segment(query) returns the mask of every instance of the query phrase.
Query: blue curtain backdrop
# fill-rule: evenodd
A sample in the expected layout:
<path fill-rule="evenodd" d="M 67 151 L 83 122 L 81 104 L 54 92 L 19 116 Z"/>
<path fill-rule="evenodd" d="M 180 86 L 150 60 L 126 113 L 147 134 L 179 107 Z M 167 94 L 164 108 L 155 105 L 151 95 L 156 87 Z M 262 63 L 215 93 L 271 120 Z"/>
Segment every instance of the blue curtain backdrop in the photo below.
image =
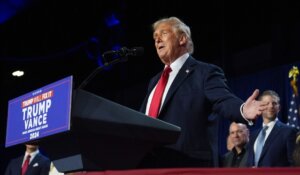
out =
<path fill-rule="evenodd" d="M 233 92 L 239 97 L 244 100 L 245 100 L 252 94 L 255 89 L 259 89 L 261 93 L 265 90 L 272 90 L 276 91 L 279 95 L 281 99 L 281 110 L 278 117 L 282 122 L 287 123 L 290 105 L 292 98 L 292 90 L 290 84 L 290 80 L 288 76 L 290 69 L 294 66 L 300 67 L 300 62 L 294 62 L 296 63 L 285 65 L 279 66 L 268 69 L 247 75 L 228 78 L 228 83 Z M 226 145 L 226 138 L 227 138 L 230 121 L 226 120 L 227 119 L 222 118 L 219 127 L 219 150 L 221 155 L 227 152 Z M 249 127 L 251 133 L 254 129 L 259 128 L 262 124 L 262 120 L 260 116 L 253 126 Z M 299 111 L 297 116 L 299 122 Z M 297 109 L 299 110 L 299 105 Z M 299 95 L 297 98 L 299 99 Z"/>

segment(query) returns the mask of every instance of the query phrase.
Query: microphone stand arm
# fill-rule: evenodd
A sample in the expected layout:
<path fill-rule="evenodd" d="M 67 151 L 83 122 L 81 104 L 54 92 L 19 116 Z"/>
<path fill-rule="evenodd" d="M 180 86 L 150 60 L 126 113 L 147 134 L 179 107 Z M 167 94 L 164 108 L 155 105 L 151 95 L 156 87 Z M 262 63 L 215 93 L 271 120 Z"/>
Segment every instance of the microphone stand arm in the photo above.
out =
<path fill-rule="evenodd" d="M 78 89 L 84 89 L 89 82 L 102 70 L 107 67 L 118 63 L 121 62 L 128 61 L 127 56 L 123 57 L 116 58 L 109 62 L 105 62 L 104 65 L 101 66 L 96 68 L 92 73 L 90 73 L 88 77 L 84 79 L 84 80 L 78 87 Z"/>

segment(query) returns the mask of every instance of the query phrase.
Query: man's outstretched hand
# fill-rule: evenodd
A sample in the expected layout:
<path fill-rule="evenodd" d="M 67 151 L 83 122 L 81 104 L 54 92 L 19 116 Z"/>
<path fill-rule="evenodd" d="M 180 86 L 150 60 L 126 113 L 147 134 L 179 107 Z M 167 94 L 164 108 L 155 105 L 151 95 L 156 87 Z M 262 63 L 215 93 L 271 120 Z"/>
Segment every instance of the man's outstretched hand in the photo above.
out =
<path fill-rule="evenodd" d="M 243 107 L 242 112 L 245 118 L 249 120 L 255 120 L 258 116 L 262 114 L 262 111 L 266 109 L 267 107 L 267 103 L 261 101 L 257 101 L 256 98 L 257 98 L 259 94 L 259 90 L 257 88 L 249 98 L 248 98 Z"/>

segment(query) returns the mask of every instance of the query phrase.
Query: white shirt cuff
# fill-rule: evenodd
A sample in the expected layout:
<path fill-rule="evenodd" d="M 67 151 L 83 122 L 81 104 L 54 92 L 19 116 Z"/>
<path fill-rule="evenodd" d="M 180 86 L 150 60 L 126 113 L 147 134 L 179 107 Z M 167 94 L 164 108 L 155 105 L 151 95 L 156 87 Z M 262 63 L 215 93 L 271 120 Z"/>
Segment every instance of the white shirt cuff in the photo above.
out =
<path fill-rule="evenodd" d="M 253 124 L 254 123 L 250 120 L 249 120 L 244 116 L 243 111 L 243 107 L 245 104 L 244 102 L 240 107 L 240 112 L 243 118 L 247 121 L 249 126 L 252 126 Z"/>

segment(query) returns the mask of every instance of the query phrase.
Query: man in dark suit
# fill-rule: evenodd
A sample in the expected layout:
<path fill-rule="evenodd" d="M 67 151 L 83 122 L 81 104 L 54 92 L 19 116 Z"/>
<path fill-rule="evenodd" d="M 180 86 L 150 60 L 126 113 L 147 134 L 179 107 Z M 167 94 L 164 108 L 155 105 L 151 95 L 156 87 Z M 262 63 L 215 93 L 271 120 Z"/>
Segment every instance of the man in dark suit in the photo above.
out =
<path fill-rule="evenodd" d="M 294 166 L 299 167 L 300 167 L 300 133 L 298 130 L 296 137 L 296 144 L 294 149 L 293 156 Z"/>
<path fill-rule="evenodd" d="M 51 161 L 46 157 L 39 152 L 38 145 L 34 144 L 26 144 L 26 150 L 25 155 L 11 160 L 6 169 L 5 175 L 47 175 L 49 174 L 50 166 Z M 29 162 L 28 169 L 27 167 L 25 171 L 24 168 L 24 164 L 26 164 L 26 160 L 28 156 L 29 154 L 30 156 L 28 159 L 28 164 Z"/>
<path fill-rule="evenodd" d="M 259 99 L 260 100 L 267 103 L 267 109 L 262 112 L 263 126 L 264 130 L 262 129 L 256 131 L 250 136 L 249 149 L 249 153 L 248 162 L 249 166 L 260 167 L 285 167 L 293 165 L 293 159 L 292 155 L 294 150 L 296 135 L 297 132 L 296 129 L 286 125 L 281 122 L 276 118 L 280 110 L 280 98 L 276 91 L 268 90 L 263 92 Z M 261 143 L 260 136 L 265 130 L 265 133 Z"/>
<path fill-rule="evenodd" d="M 210 167 L 217 162 L 217 155 L 214 151 L 217 146 L 217 130 L 213 129 L 216 125 L 216 116 L 220 115 L 232 120 L 239 122 L 245 122 L 255 119 L 265 107 L 263 103 L 255 100 L 259 93 L 257 89 L 248 99 L 245 103 L 234 95 L 227 86 L 223 71 L 217 66 L 195 60 L 191 55 L 193 52 L 193 43 L 191 36 L 190 28 L 179 19 L 175 17 L 170 17 L 158 21 L 153 24 L 154 31 L 153 36 L 157 53 L 160 59 L 165 64 L 165 71 L 161 77 L 161 72 L 153 78 L 150 82 L 147 95 L 141 109 L 145 114 L 173 124 L 181 127 L 181 133 L 176 144 L 170 145 L 165 149 L 161 148 L 156 149 L 147 156 L 142 163 L 142 167 L 200 167 Z M 159 98 L 157 94 L 163 95 Z M 163 87 L 164 82 L 168 82 Z"/>
<path fill-rule="evenodd" d="M 245 124 L 232 122 L 229 128 L 229 138 L 227 141 L 233 144 L 233 148 L 232 148 L 223 156 L 222 163 L 222 167 L 247 167 L 247 162 L 248 152 L 246 148 L 246 144 L 248 143 L 249 139 L 249 131 L 246 125 Z"/>

